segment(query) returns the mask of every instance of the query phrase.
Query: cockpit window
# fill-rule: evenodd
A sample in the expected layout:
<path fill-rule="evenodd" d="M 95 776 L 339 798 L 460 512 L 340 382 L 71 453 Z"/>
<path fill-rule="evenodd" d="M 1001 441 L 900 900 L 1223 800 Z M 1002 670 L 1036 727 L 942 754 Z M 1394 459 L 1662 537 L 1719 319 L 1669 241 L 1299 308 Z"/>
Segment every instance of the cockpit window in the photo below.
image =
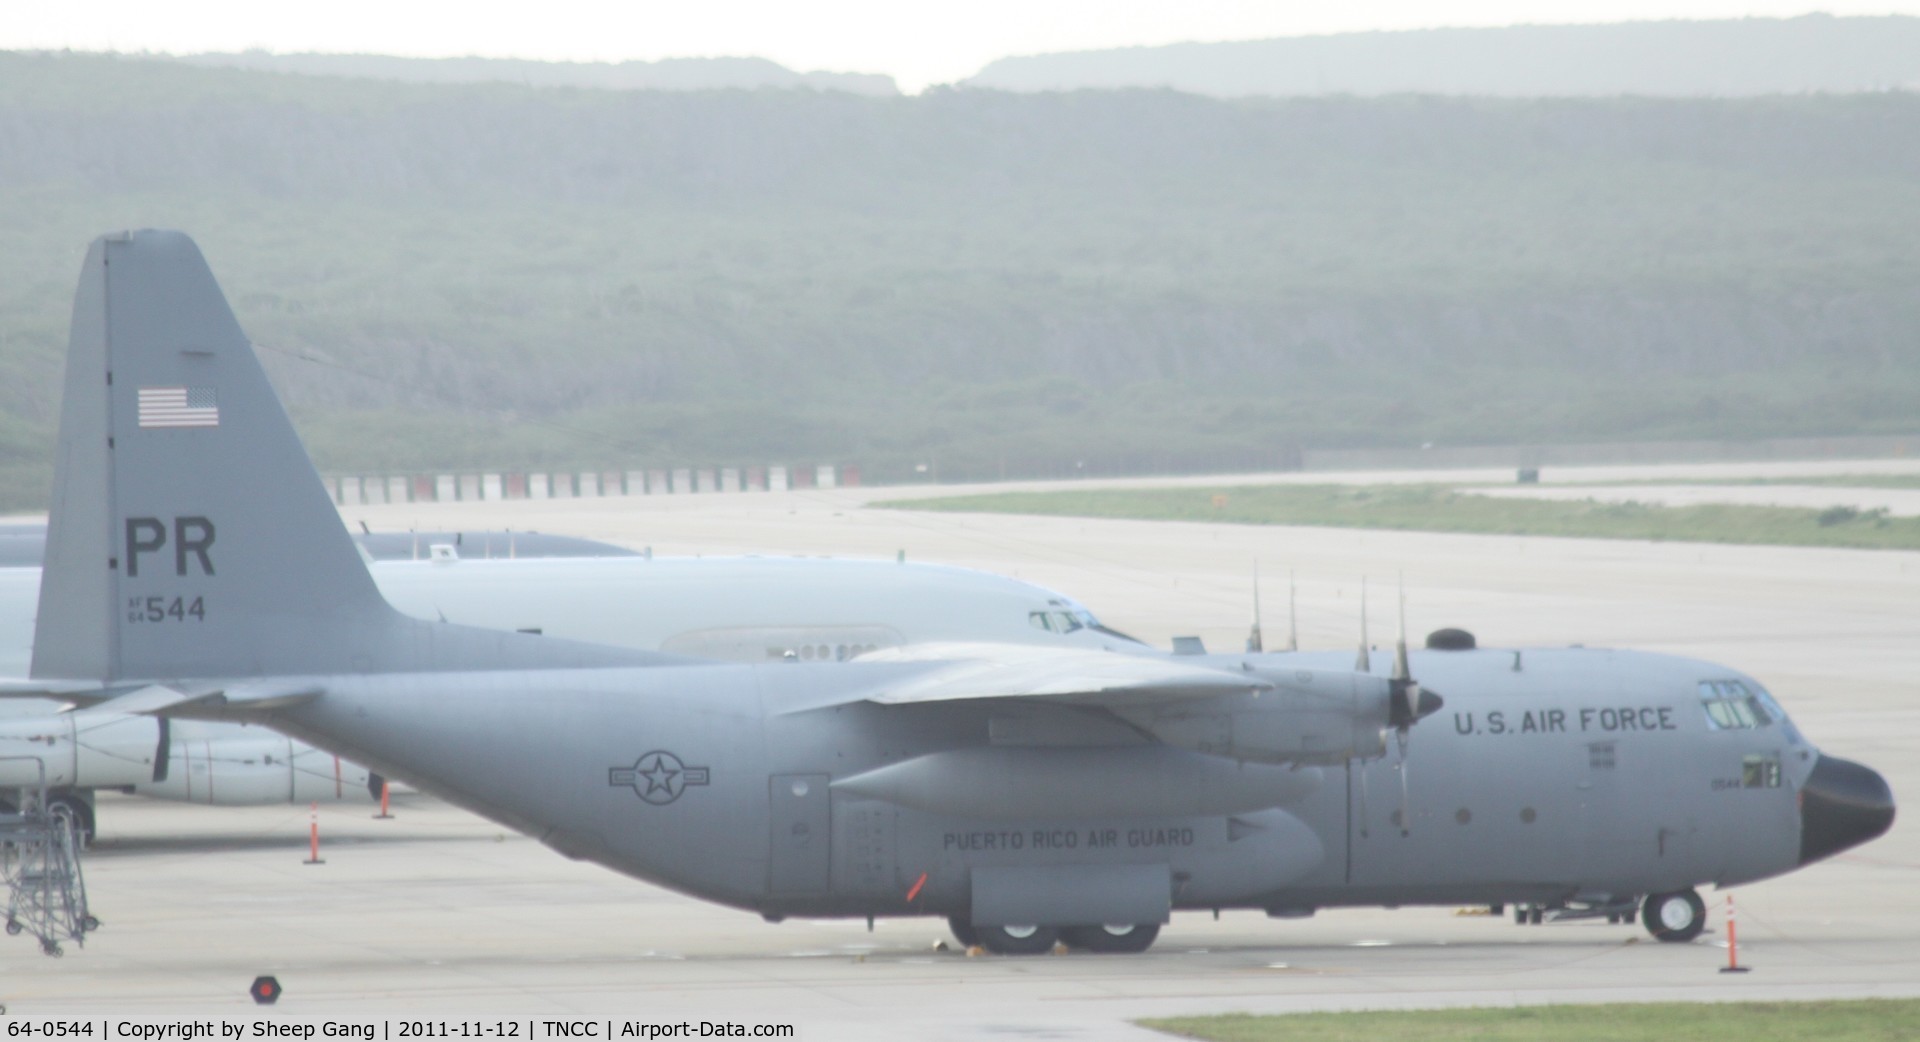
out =
<path fill-rule="evenodd" d="M 1060 634 L 1072 633 L 1081 629 L 1100 629 L 1100 624 L 1090 612 L 1082 610 L 1062 610 L 1034 611 L 1029 613 L 1029 623 L 1036 628 Z"/>
<path fill-rule="evenodd" d="M 1773 723 L 1778 715 L 1768 699 L 1756 694 L 1741 680 L 1712 680 L 1699 682 L 1699 687 L 1703 708 L 1711 728 L 1718 730 L 1756 729 Z"/>

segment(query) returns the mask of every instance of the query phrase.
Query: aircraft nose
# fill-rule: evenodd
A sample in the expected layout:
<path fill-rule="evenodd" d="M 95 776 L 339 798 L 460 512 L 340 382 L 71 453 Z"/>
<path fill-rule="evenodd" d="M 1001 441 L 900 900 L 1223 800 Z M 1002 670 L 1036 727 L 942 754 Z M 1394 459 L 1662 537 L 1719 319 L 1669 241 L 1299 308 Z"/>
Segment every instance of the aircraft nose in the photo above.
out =
<path fill-rule="evenodd" d="M 1883 776 L 1862 764 L 1822 754 L 1801 791 L 1802 838 L 1800 864 L 1805 865 L 1880 836 L 1890 829 L 1895 813 L 1893 795 Z"/>

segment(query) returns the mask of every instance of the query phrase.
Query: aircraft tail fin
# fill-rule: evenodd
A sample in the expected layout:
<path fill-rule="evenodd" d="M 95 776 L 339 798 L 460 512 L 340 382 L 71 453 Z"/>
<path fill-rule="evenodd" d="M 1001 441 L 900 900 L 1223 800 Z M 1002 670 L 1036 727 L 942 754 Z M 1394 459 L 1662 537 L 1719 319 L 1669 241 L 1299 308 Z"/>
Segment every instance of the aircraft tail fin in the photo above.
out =
<path fill-rule="evenodd" d="M 561 641 L 529 650 L 511 634 L 431 624 L 395 612 L 379 592 L 196 244 L 180 232 L 144 230 L 101 237 L 88 250 L 74 306 L 32 670 L 34 676 L 102 680 L 281 675 L 526 665 L 596 664 L 594 650 L 615 661 L 634 657 L 587 645 L 569 659 Z"/>

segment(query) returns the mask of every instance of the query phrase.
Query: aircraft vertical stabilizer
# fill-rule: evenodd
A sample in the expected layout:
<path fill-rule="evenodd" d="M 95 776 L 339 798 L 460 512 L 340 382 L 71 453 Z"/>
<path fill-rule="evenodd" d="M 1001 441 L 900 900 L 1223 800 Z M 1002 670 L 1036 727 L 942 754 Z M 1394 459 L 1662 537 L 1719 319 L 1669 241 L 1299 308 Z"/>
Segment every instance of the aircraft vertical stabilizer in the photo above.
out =
<path fill-rule="evenodd" d="M 32 670 L 33 676 L 119 680 L 634 663 L 638 654 L 427 623 L 399 614 L 381 596 L 196 244 L 180 232 L 144 230 L 103 236 L 89 250 L 76 296 Z"/>

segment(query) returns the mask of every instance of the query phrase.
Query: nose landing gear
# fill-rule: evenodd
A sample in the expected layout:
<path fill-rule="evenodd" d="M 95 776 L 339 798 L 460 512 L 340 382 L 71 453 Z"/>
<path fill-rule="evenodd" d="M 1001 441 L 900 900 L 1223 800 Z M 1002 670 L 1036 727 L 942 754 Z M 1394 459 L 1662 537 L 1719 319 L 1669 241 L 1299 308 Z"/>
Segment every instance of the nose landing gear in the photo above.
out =
<path fill-rule="evenodd" d="M 1669 893 L 1649 895 L 1642 904 L 1642 921 L 1651 935 L 1662 942 L 1681 943 L 1693 940 L 1703 932 L 1706 922 L 1706 909 L 1703 901 L 1695 890 L 1687 889 Z"/>

